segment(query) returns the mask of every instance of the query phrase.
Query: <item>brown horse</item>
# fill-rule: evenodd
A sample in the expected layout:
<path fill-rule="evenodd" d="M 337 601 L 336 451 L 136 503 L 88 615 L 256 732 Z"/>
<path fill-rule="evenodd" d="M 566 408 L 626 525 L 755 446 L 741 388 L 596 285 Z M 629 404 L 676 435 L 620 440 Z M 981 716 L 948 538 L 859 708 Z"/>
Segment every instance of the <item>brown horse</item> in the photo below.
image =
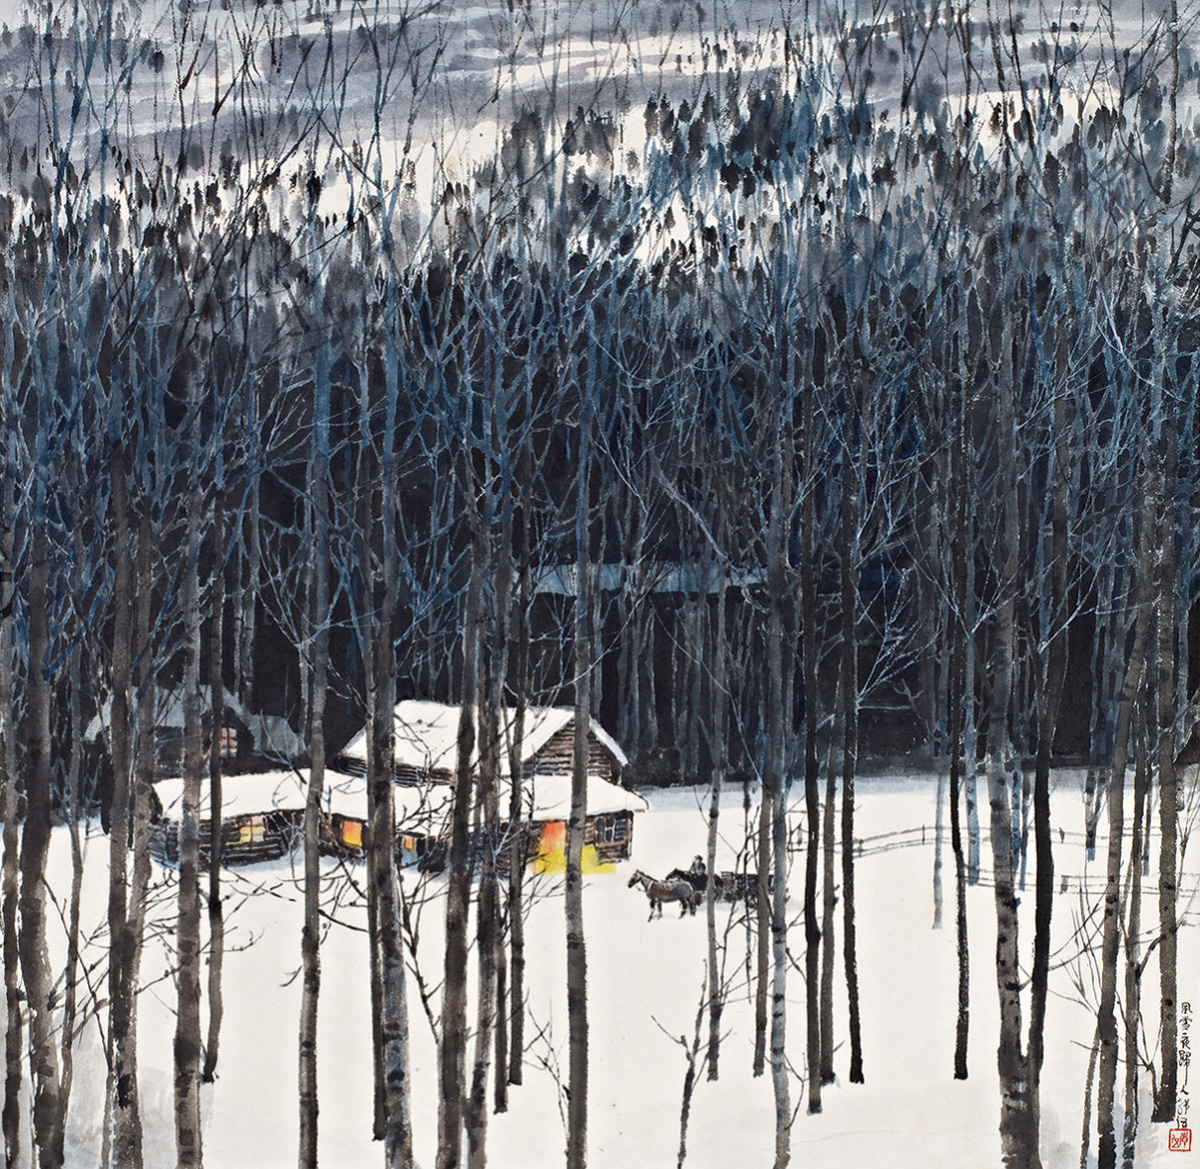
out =
<path fill-rule="evenodd" d="M 652 920 L 657 909 L 658 916 L 662 916 L 663 904 L 667 902 L 679 902 L 681 906 L 681 917 L 689 913 L 694 914 L 698 898 L 695 889 L 688 881 L 680 879 L 664 881 L 657 880 L 638 869 L 628 881 L 628 887 L 640 886 L 646 894 L 650 903 L 650 916 L 647 920 Z"/>

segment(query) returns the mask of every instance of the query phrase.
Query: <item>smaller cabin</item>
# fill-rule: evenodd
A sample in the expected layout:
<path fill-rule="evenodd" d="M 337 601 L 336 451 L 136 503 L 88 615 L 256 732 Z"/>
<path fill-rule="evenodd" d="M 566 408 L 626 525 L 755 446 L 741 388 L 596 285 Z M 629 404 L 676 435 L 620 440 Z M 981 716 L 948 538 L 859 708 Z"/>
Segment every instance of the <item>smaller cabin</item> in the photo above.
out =
<path fill-rule="evenodd" d="M 222 688 L 223 711 L 216 739 L 222 757 L 232 770 L 236 767 L 247 770 L 255 766 L 279 766 L 304 755 L 305 745 L 284 716 L 250 712 L 228 689 Z M 155 734 L 156 766 L 160 774 L 178 774 L 183 764 L 184 714 L 183 687 L 158 690 L 155 703 Z M 111 724 L 111 701 L 106 701 L 85 729 L 85 742 L 108 744 Z M 212 702 L 209 686 L 201 686 L 202 726 L 206 744 L 211 738 Z"/>
<path fill-rule="evenodd" d="M 223 776 L 221 830 L 223 864 L 234 866 L 282 858 L 302 845 L 309 774 L 308 770 Z M 320 845 L 322 854 L 355 856 L 363 854 L 367 809 L 363 780 L 326 771 L 323 791 Z M 185 781 L 177 778 L 160 781 L 153 786 L 150 852 L 160 863 L 173 866 L 179 863 L 179 831 Z M 207 778 L 203 781 L 200 815 L 200 866 L 207 871 L 210 861 L 211 815 L 209 804 L 210 791 Z"/>

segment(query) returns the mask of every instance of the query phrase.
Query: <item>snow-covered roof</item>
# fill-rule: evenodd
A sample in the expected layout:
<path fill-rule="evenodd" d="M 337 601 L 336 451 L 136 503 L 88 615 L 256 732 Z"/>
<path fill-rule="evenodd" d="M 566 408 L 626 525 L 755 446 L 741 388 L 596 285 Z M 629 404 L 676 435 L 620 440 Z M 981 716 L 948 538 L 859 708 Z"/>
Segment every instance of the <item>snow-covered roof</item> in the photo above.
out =
<path fill-rule="evenodd" d="M 306 769 L 226 776 L 222 777 L 222 817 L 259 814 L 274 810 L 302 811 L 305 806 L 310 772 Z M 364 819 L 367 811 L 364 779 L 326 770 L 322 804 L 326 814 L 339 814 Z M 181 814 L 184 782 L 180 777 L 156 782 L 154 788 L 166 814 L 175 818 Z M 206 780 L 202 785 L 201 817 L 209 814 L 209 786 Z"/>
<path fill-rule="evenodd" d="M 413 786 L 397 786 L 393 792 L 396 828 L 437 834 L 446 827 L 452 808 L 453 786 L 445 783 L 425 783 Z M 524 821 L 568 820 L 570 814 L 571 794 L 571 776 L 560 774 L 539 774 L 525 779 L 522 795 Z M 647 801 L 637 793 L 591 774 L 587 789 L 587 814 L 594 815 L 624 811 L 639 812 L 649 809 Z M 511 794 L 511 784 L 506 777 L 499 783 L 498 802 L 501 818 L 507 820 Z"/>
<path fill-rule="evenodd" d="M 255 748 L 260 754 L 277 756 L 284 760 L 294 758 L 304 753 L 304 744 L 284 716 L 249 712 L 236 696 L 223 687 L 223 705 L 249 732 Z M 159 729 L 182 730 L 184 726 L 183 688 L 160 690 L 156 693 L 155 726 Z M 101 704 L 100 712 L 92 718 L 85 731 L 85 739 L 92 742 L 107 733 L 111 725 L 111 698 Z M 208 686 L 201 686 L 202 709 L 207 712 L 211 704 Z"/>
<path fill-rule="evenodd" d="M 303 769 L 297 771 L 275 771 L 267 773 L 225 776 L 222 785 L 223 817 L 261 814 L 268 811 L 302 811 L 305 806 L 310 771 Z M 453 788 L 446 784 L 427 784 L 417 787 L 393 787 L 394 821 L 397 831 L 437 835 L 445 825 L 451 808 Z M 337 814 L 366 821 L 368 809 L 365 777 L 349 776 L 326 770 L 322 804 L 326 814 Z M 181 813 L 184 780 L 175 778 L 155 783 L 155 789 L 168 817 L 178 818 Z M 209 789 L 206 781 L 202 788 L 201 817 L 209 814 Z"/>
<path fill-rule="evenodd" d="M 184 729 L 184 692 L 182 686 L 171 690 L 159 689 L 155 696 L 155 727 L 161 729 Z M 92 741 L 110 728 L 112 702 L 110 697 L 102 703 L 98 714 L 93 717 L 85 731 L 85 739 Z M 248 724 L 250 717 L 239 700 L 226 689 L 222 688 L 224 706 L 240 720 Z M 209 687 L 200 686 L 202 709 L 206 711 L 210 708 Z M 136 706 L 136 693 L 130 697 Z"/>
<path fill-rule="evenodd" d="M 551 775 L 538 775 L 526 780 L 523 796 L 527 819 L 540 821 L 569 819 L 570 813 L 572 776 L 555 774 Z M 640 812 L 648 809 L 648 802 L 637 793 L 591 774 L 588 779 L 586 802 L 588 816 L 625 811 Z M 509 783 L 503 783 L 501 787 L 501 809 L 507 809 L 510 789 Z"/>
<path fill-rule="evenodd" d="M 293 759 L 306 753 L 306 747 L 304 740 L 292 727 L 288 719 L 281 715 L 263 714 L 248 714 L 244 719 L 251 735 L 255 751 L 260 755 L 275 756 L 286 759 Z"/>
<path fill-rule="evenodd" d="M 225 776 L 222 781 L 222 816 L 227 817 L 261 814 L 268 811 L 303 811 L 306 802 L 309 773 L 308 769 Z M 452 807 L 454 787 L 445 783 L 427 783 L 392 787 L 396 830 L 438 835 L 446 824 Z M 566 820 L 570 813 L 571 776 L 561 774 L 527 777 L 523 790 L 524 820 Z M 322 804 L 326 813 L 365 819 L 367 814 L 366 779 L 326 770 Z M 587 810 L 589 815 L 646 810 L 649 804 L 639 794 L 592 774 L 588 779 Z M 153 785 L 167 817 L 178 818 L 181 813 L 184 779 L 174 777 Z M 507 819 L 511 788 L 506 778 L 499 785 L 498 799 L 501 815 Z M 209 815 L 209 787 L 206 780 L 202 785 L 201 817 Z"/>
<path fill-rule="evenodd" d="M 455 767 L 460 707 L 420 700 L 405 700 L 396 705 L 394 713 L 396 742 L 394 763 L 421 771 L 444 770 L 452 771 Z M 529 762 L 551 738 L 570 723 L 574 716 L 573 707 L 531 707 L 526 708 L 523 744 L 523 762 Z M 590 728 L 597 740 L 624 766 L 628 761 L 620 747 L 597 722 L 591 721 Z M 349 759 L 366 763 L 366 733 L 364 729 L 342 753 Z M 517 714 L 516 707 L 504 707 L 501 712 L 501 733 L 505 741 L 511 736 Z M 477 760 L 478 742 L 472 761 Z"/>

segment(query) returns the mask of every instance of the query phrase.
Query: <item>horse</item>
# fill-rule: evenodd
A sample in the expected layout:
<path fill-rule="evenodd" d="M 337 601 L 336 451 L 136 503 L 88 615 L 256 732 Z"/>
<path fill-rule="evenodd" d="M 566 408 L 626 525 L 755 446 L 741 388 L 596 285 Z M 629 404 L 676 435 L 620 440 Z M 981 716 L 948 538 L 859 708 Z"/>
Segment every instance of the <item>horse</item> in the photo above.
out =
<path fill-rule="evenodd" d="M 681 918 L 689 913 L 694 915 L 698 896 L 692 885 L 686 880 L 679 879 L 667 881 L 659 881 L 639 870 L 629 879 L 628 888 L 640 885 L 650 901 L 650 916 L 647 920 L 652 920 L 656 910 L 661 918 L 663 905 L 667 902 L 679 902 L 681 906 Z"/>

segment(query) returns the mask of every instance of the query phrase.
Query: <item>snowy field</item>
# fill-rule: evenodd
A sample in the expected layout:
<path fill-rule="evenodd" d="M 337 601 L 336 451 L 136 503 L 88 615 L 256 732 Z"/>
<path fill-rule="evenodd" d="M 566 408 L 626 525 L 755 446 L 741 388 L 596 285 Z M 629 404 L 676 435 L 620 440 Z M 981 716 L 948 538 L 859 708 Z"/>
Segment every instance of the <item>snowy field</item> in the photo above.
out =
<path fill-rule="evenodd" d="M 857 831 L 865 846 L 857 871 L 865 1085 L 848 1084 L 848 1044 L 837 1050 L 838 1082 L 825 1088 L 823 1114 L 804 1115 L 802 1081 L 794 1079 L 793 1164 L 820 1169 L 877 1163 L 893 1167 L 973 1169 L 999 1166 L 996 993 L 992 960 L 996 926 L 983 842 L 984 882 L 968 892 L 972 964 L 970 1078 L 952 1080 L 956 981 L 953 864 L 945 815 L 943 929 L 933 930 L 937 783 L 929 776 L 860 780 Z M 647 900 L 625 884 L 636 867 L 660 875 L 704 851 L 703 791 L 648 792 L 652 810 L 636 818 L 633 861 L 585 880 L 591 1035 L 590 1166 L 600 1169 L 675 1165 L 686 1058 L 680 1039 L 693 1037 L 704 977 L 706 935 L 703 911 L 682 920 L 670 905 L 661 920 L 647 921 Z M 287 861 L 235 871 L 230 877 L 224 1023 L 217 1083 L 204 1089 L 205 1163 L 220 1169 L 287 1166 L 296 1161 L 300 906 L 296 875 Z M 1053 803 L 1057 896 L 1043 1094 L 1042 1150 L 1047 1166 L 1078 1165 L 1087 1064 L 1098 989 L 1074 939 L 1083 897 L 1098 900 L 1103 886 L 1103 818 L 1096 861 L 1086 862 L 1081 774 L 1057 772 Z M 370 1139 L 371 1069 L 365 919 L 342 869 L 328 862 L 331 924 L 324 940 L 319 1049 L 321 1164 L 329 1169 L 358 1169 L 383 1156 Z M 565 946 L 560 878 L 533 881 L 539 893 L 528 920 L 530 1026 L 524 1086 L 512 1090 L 510 1110 L 490 1121 L 489 1150 L 492 1165 L 533 1169 L 561 1165 L 565 1140 L 557 1069 L 566 1067 Z M 719 906 L 718 928 L 729 924 L 726 975 L 731 985 L 718 1083 L 698 1081 L 691 1111 L 687 1163 L 697 1169 L 769 1165 L 773 1146 L 771 1077 L 752 1078 L 753 1004 L 746 963 L 752 940 L 736 907 Z M 162 939 L 147 947 L 138 1019 L 147 1166 L 174 1162 L 171 1077 L 174 990 Z M 100 1029 L 93 1019 L 79 1036 L 67 1164 L 92 1167 L 98 1160 L 104 1075 Z M 420 1165 L 432 1166 L 436 1139 L 436 1059 L 431 1030 L 413 980 L 409 980 L 416 1149 Z M 798 1076 L 805 1066 L 800 791 L 793 788 L 792 946 L 796 963 L 789 972 L 789 1052 Z M 107 841 L 94 824 L 89 832 L 83 922 L 97 932 L 86 956 L 97 995 L 103 994 Z M 1180 998 L 1200 1007 L 1200 946 L 1195 924 L 1196 865 L 1189 851 L 1181 895 Z M 441 879 L 434 878 L 418 917 L 420 973 L 437 1012 L 442 945 Z M 727 793 L 719 868 L 730 868 L 743 832 L 742 791 Z M 1168 1163 L 1166 1126 L 1141 1126 L 1137 1165 Z M 70 886 L 66 833 L 58 832 L 50 876 L 57 897 Z M 1157 968 L 1152 959 L 1146 971 L 1143 1008 L 1154 1040 Z M 1021 909 L 1026 962 L 1032 948 L 1033 860 Z M 174 909 L 168 886 L 154 916 L 168 929 Z M 838 1042 L 845 1040 L 844 984 L 839 966 Z M 1143 921 L 1156 920 L 1153 886 L 1148 880 Z"/>

